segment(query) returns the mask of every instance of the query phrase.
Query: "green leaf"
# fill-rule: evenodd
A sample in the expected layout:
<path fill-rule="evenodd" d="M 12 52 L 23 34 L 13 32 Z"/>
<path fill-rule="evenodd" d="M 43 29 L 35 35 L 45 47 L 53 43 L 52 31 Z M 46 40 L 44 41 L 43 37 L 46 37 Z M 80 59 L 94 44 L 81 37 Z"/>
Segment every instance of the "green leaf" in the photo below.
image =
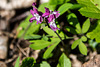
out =
<path fill-rule="evenodd" d="M 97 8 L 96 4 L 97 4 L 96 2 L 97 0 L 85 0 L 87 1 L 83 0 L 77 0 L 78 3 L 83 5 L 86 6 L 90 7 L 91 9 L 91 7 L 96 8 Z M 97 1 L 99 1 L 98 3 L 99 6 L 100 2 L 99 0 Z"/>
<path fill-rule="evenodd" d="M 29 15 L 24 21 L 20 23 L 19 27 L 18 27 L 17 31 L 20 30 L 18 34 L 18 38 L 20 38 L 26 29 L 29 24 L 30 26 L 28 29 L 25 35 L 29 35 L 29 34 L 37 33 L 39 31 L 39 28 L 40 28 L 40 24 L 38 24 L 38 25 L 36 24 L 38 22 L 34 21 L 32 23 L 29 22 L 29 19 L 32 17 L 32 15 Z M 23 28 L 20 30 L 20 28 Z M 31 25 L 30 24 L 31 24 Z"/>
<path fill-rule="evenodd" d="M 57 34 L 55 32 L 49 28 L 47 27 L 49 26 L 47 26 L 43 28 L 44 31 L 51 36 L 58 38 L 57 33 L 58 35 L 59 33 L 59 35 L 63 40 L 65 36 L 66 38 L 67 36 L 68 35 L 63 35 L 65 34 L 61 31 L 60 33 L 57 29 L 57 32 L 56 30 Z"/>
<path fill-rule="evenodd" d="M 61 16 L 63 13 L 64 13 L 73 6 L 71 3 L 66 3 L 62 5 L 58 8 L 57 12 L 58 10 Z"/>
<path fill-rule="evenodd" d="M 49 38 L 46 36 L 44 34 L 42 39 L 46 41 L 48 41 Z"/>
<path fill-rule="evenodd" d="M 73 34 L 77 34 L 76 30 L 72 27 L 68 26 L 66 28 L 67 31 Z"/>
<path fill-rule="evenodd" d="M 47 59 L 55 47 L 59 44 L 60 40 L 59 38 L 54 38 L 52 39 L 53 43 L 52 41 L 52 46 L 51 46 L 47 49 L 43 55 L 43 58 L 46 59 Z"/>
<path fill-rule="evenodd" d="M 82 35 L 81 39 L 83 42 L 87 41 L 87 37 L 83 36 Z"/>
<path fill-rule="evenodd" d="M 49 0 L 49 4 L 52 5 L 60 5 L 64 3 L 71 1 L 69 0 Z"/>
<path fill-rule="evenodd" d="M 63 53 L 60 57 L 59 60 L 58 67 L 67 67 L 65 66 L 70 67 L 71 67 L 71 62 L 69 58 Z"/>
<path fill-rule="evenodd" d="M 56 5 L 51 5 L 48 3 L 44 3 L 40 5 L 39 6 L 38 10 L 44 13 L 45 11 L 44 7 L 50 8 L 48 9 L 54 11 L 56 7 Z"/>
<path fill-rule="evenodd" d="M 49 28 L 47 27 L 49 26 L 47 26 L 42 29 L 48 34 L 52 36 L 53 36 L 57 37 L 56 33 L 52 30 Z"/>
<path fill-rule="evenodd" d="M 67 19 L 70 25 L 74 26 L 76 28 L 75 30 L 79 35 L 81 32 L 81 27 L 79 22 L 78 21 L 77 16 L 73 13 L 69 13 L 71 14 L 67 15 Z"/>
<path fill-rule="evenodd" d="M 80 52 L 84 55 L 87 55 L 87 48 L 81 40 L 80 41 L 79 48 Z"/>
<path fill-rule="evenodd" d="M 87 1 L 83 0 L 77 0 L 78 3 L 84 5 L 84 7 L 82 7 L 79 11 L 82 15 L 88 17 L 98 19 L 100 19 L 100 9 L 99 5 L 100 5 L 100 0 L 98 0 L 99 4 L 98 2 L 97 4 L 97 0 L 85 0 Z"/>
<path fill-rule="evenodd" d="M 19 67 L 20 59 L 20 57 L 18 57 L 16 61 L 15 67 Z"/>
<path fill-rule="evenodd" d="M 95 47 L 99 44 L 93 40 L 89 40 L 89 45 L 93 48 L 97 48 Z"/>
<path fill-rule="evenodd" d="M 82 15 L 87 17 L 96 19 L 100 19 L 100 10 L 94 9 L 90 7 L 84 7 L 79 10 L 79 11 Z"/>
<path fill-rule="evenodd" d="M 75 49 L 78 45 L 80 43 L 80 39 L 76 40 L 75 40 L 72 45 L 71 48 L 71 49 Z"/>
<path fill-rule="evenodd" d="M 90 26 L 90 21 L 91 20 L 87 19 L 82 26 L 82 33 L 85 33 L 89 30 Z"/>
<path fill-rule="evenodd" d="M 34 43 L 30 45 L 31 48 L 35 50 L 43 49 L 44 48 L 52 44 L 53 43 L 48 41 L 42 40 L 32 40 L 29 42 Z"/>
<path fill-rule="evenodd" d="M 87 37 L 91 39 L 95 39 L 96 41 L 96 42 L 100 43 L 100 20 L 99 20 L 97 25 L 95 29 L 92 30 L 94 31 L 92 31 L 88 33 L 87 32 Z"/>
<path fill-rule="evenodd" d="M 49 4 L 52 5 L 57 5 L 58 4 L 57 0 L 49 0 Z"/>
<path fill-rule="evenodd" d="M 26 39 L 38 39 L 42 37 L 39 35 L 34 34 L 30 34 L 28 35 L 27 35 L 23 38 Z"/>
<path fill-rule="evenodd" d="M 98 9 L 100 9 L 100 0 L 92 0 L 95 4 Z"/>
<path fill-rule="evenodd" d="M 51 67 L 46 61 L 42 61 L 42 64 L 41 62 L 40 67 Z"/>
<path fill-rule="evenodd" d="M 81 9 L 79 8 L 83 7 L 83 5 L 77 4 L 73 4 L 73 5 L 70 9 L 74 10 Z"/>
<path fill-rule="evenodd" d="M 35 62 L 36 64 L 36 60 L 32 57 L 29 57 L 25 58 L 22 62 L 21 67 L 33 67 L 34 65 Z"/>
<path fill-rule="evenodd" d="M 69 2 L 71 0 L 65 0 L 65 2 Z"/>

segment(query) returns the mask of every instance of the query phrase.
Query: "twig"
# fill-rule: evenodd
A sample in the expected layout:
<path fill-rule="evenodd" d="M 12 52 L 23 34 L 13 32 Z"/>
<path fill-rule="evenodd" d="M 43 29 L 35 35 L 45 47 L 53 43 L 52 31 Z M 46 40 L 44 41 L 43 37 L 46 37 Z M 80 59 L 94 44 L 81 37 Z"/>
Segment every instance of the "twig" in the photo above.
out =
<path fill-rule="evenodd" d="M 20 38 L 17 44 L 17 46 L 23 54 L 27 57 L 28 57 L 28 56 L 24 51 L 19 45 L 20 40 L 21 41 Z"/>
<path fill-rule="evenodd" d="M 12 33 L 11 33 L 4 31 L 0 31 L 0 35 L 4 34 L 5 35 L 9 37 L 13 37 L 13 39 L 15 35 Z"/>
<path fill-rule="evenodd" d="M 27 57 L 29 56 L 24 52 L 24 51 L 19 45 L 19 44 L 21 40 L 25 35 L 25 34 L 30 26 L 31 26 L 31 22 L 27 27 L 24 32 L 20 38 L 17 43 L 17 46 L 23 54 Z"/>
<path fill-rule="evenodd" d="M 11 20 L 11 22 L 14 22 L 22 19 L 28 16 L 30 13 L 29 11 L 26 12 L 18 16 Z"/>

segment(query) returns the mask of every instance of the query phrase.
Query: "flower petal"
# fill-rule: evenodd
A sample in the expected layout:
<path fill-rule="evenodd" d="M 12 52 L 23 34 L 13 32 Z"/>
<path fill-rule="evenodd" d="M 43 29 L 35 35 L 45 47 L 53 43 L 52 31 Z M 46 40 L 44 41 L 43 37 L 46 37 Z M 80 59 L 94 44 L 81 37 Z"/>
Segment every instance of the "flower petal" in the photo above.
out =
<path fill-rule="evenodd" d="M 51 29 L 54 31 L 56 31 L 58 29 L 59 31 L 59 28 L 57 27 L 52 26 L 54 25 L 50 25 Z"/>
<path fill-rule="evenodd" d="M 32 23 L 34 19 L 35 21 L 36 19 L 37 18 L 33 17 L 28 20 Z"/>
<path fill-rule="evenodd" d="M 34 17 L 34 12 L 31 8 L 30 12 Z"/>
<path fill-rule="evenodd" d="M 58 30 L 60 29 L 56 26 L 55 21 L 55 19 L 54 19 L 50 22 L 50 26 L 53 31 L 56 31 L 58 28 Z"/>
<path fill-rule="evenodd" d="M 46 8 L 45 6 L 45 11 L 46 13 L 50 13 L 50 12 L 49 8 Z"/>
<path fill-rule="evenodd" d="M 41 16 L 47 18 L 48 17 L 50 13 L 45 13 Z"/>
<path fill-rule="evenodd" d="M 48 18 L 48 22 L 49 24 L 52 20 L 53 22 L 53 19 L 55 19 L 53 14 L 49 16 L 51 17 Z"/>
<path fill-rule="evenodd" d="M 35 1 L 32 5 L 32 6 L 36 6 L 36 5 Z"/>
<path fill-rule="evenodd" d="M 42 23 L 40 21 L 36 20 L 38 25 L 38 23 Z"/>
<path fill-rule="evenodd" d="M 37 13 L 38 15 L 38 10 L 37 9 L 33 7 L 34 13 Z"/>
<path fill-rule="evenodd" d="M 40 21 L 42 24 L 43 19 L 40 15 Z"/>
<path fill-rule="evenodd" d="M 59 17 L 60 13 L 57 13 L 60 11 L 54 11 L 53 13 L 57 19 Z"/>

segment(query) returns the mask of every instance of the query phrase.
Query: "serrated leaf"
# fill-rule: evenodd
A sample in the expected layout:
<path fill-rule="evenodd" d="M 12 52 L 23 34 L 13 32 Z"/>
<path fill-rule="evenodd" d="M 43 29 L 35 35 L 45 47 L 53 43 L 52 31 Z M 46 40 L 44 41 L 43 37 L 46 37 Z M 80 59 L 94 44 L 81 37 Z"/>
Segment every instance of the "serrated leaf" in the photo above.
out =
<path fill-rule="evenodd" d="M 87 41 L 87 37 L 83 36 L 82 35 L 81 39 L 83 42 Z"/>
<path fill-rule="evenodd" d="M 78 45 L 80 43 L 80 39 L 76 40 L 75 40 L 72 45 L 71 48 L 71 49 L 75 49 Z"/>
<path fill-rule="evenodd" d="M 79 12 L 84 16 L 96 19 L 100 19 L 100 10 L 95 9 L 88 7 L 84 7 L 80 9 L 79 8 Z"/>
<path fill-rule="evenodd" d="M 43 49 L 44 48 L 52 44 L 53 43 L 48 41 L 42 40 L 32 40 L 29 42 L 34 43 L 30 45 L 31 48 L 35 50 Z"/>
<path fill-rule="evenodd" d="M 52 39 L 53 43 L 52 41 L 52 46 L 51 46 L 47 49 L 43 55 L 43 58 L 46 59 L 47 59 L 50 54 L 57 45 L 59 44 L 60 40 L 59 38 L 54 38 Z"/>
<path fill-rule="evenodd" d="M 100 0 L 92 0 L 95 4 L 95 5 L 99 10 L 100 8 Z"/>
<path fill-rule="evenodd" d="M 63 53 L 60 57 L 59 60 L 58 67 L 71 67 L 71 62 L 69 58 Z"/>
<path fill-rule="evenodd" d="M 71 3 L 66 3 L 62 5 L 58 8 L 57 12 L 58 10 L 61 16 L 63 13 L 64 13 L 73 6 Z"/>
<path fill-rule="evenodd" d="M 100 43 L 100 20 L 99 20 L 97 25 L 95 29 L 92 30 L 94 31 L 92 31 L 88 33 L 87 32 L 87 37 L 91 39 L 95 39 L 96 41 L 96 42 Z"/>
<path fill-rule="evenodd" d="M 100 6 L 99 8 L 100 3 L 97 3 L 97 0 L 85 0 L 87 1 L 83 0 L 77 0 L 78 3 L 83 5 L 85 6 L 78 11 L 84 16 L 96 19 L 100 19 Z M 98 1 L 100 2 L 99 0 Z"/>
<path fill-rule="evenodd" d="M 51 67 L 46 61 L 42 61 L 42 64 L 41 62 L 40 67 Z"/>
<path fill-rule="evenodd" d="M 86 33 L 89 29 L 90 25 L 90 21 L 91 20 L 87 19 L 82 26 L 82 33 Z"/>
<path fill-rule="evenodd" d="M 96 6 L 94 5 L 96 5 L 94 1 L 93 3 L 93 0 L 77 0 L 78 3 L 83 5 L 86 6 L 96 8 Z M 95 0 L 95 1 L 96 1 L 97 0 Z"/>
<path fill-rule="evenodd" d="M 32 57 L 29 57 L 25 58 L 22 62 L 22 63 L 20 67 L 33 67 L 34 65 L 35 62 L 36 64 L 36 60 Z"/>
<path fill-rule="evenodd" d="M 87 48 L 81 40 L 80 41 L 79 48 L 80 52 L 84 55 L 87 55 Z"/>
<path fill-rule="evenodd" d="M 15 64 L 15 67 L 19 67 L 20 59 L 20 57 L 18 57 Z"/>

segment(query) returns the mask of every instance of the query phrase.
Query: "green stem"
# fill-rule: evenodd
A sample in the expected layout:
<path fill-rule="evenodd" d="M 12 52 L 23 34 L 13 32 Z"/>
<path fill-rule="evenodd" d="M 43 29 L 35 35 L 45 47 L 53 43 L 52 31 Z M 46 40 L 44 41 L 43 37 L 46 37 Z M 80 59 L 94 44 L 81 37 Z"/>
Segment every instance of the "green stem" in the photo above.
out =
<path fill-rule="evenodd" d="M 62 39 L 56 31 L 54 31 L 61 41 L 62 45 L 64 46 L 65 45 Z M 49 28 L 51 27 L 49 25 L 48 22 L 46 22 Z"/>
<path fill-rule="evenodd" d="M 30 23 L 25 30 L 21 37 L 22 39 L 24 37 L 27 31 L 31 25 L 31 23 Z"/>

